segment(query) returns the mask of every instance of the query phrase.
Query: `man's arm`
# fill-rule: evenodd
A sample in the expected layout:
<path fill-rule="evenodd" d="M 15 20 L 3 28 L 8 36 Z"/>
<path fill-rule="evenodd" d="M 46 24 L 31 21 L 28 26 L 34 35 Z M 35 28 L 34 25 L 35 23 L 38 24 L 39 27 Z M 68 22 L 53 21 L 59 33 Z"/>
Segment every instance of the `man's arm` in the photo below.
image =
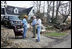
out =
<path fill-rule="evenodd" d="M 22 22 L 22 26 L 24 26 L 24 19 Z"/>

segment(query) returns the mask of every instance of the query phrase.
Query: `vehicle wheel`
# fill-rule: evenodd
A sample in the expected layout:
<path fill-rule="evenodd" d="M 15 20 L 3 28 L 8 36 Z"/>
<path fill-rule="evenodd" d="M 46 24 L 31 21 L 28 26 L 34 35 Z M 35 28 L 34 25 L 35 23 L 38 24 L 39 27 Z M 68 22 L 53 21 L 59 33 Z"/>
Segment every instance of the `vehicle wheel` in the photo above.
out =
<path fill-rule="evenodd" d="M 2 26 L 4 23 L 3 19 L 1 22 Z"/>
<path fill-rule="evenodd" d="M 7 26 L 7 22 L 5 20 L 4 22 L 4 26 L 6 27 Z"/>
<path fill-rule="evenodd" d="M 3 21 L 1 21 L 1 25 L 3 25 Z"/>
<path fill-rule="evenodd" d="M 8 28 L 11 28 L 11 24 L 9 22 L 8 24 Z"/>

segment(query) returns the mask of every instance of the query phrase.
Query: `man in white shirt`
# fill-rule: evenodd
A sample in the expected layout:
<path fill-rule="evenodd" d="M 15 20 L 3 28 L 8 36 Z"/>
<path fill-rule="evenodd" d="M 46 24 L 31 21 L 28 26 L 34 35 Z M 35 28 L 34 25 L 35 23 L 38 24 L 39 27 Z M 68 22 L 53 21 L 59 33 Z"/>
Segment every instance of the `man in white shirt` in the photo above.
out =
<path fill-rule="evenodd" d="M 38 15 L 37 20 L 37 37 L 36 41 L 39 42 L 40 41 L 40 37 L 41 27 L 41 22 L 42 24 L 40 17 Z"/>

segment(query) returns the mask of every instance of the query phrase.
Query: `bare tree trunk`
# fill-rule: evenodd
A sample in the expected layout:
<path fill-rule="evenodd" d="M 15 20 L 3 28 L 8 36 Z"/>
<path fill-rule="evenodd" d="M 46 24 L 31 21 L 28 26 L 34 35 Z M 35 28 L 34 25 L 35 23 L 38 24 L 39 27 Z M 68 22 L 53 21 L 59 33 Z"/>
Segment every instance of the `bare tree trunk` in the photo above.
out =
<path fill-rule="evenodd" d="M 41 2 L 40 0 L 38 4 L 39 4 L 39 11 L 40 13 Z"/>
<path fill-rule="evenodd" d="M 43 11 L 43 15 L 44 17 L 45 9 L 45 2 L 44 0 Z"/>
<path fill-rule="evenodd" d="M 37 3 L 36 7 L 37 5 L 37 12 L 38 10 L 38 0 Z"/>
<path fill-rule="evenodd" d="M 50 15 L 50 6 L 52 2 L 51 0 L 51 2 L 49 1 L 47 1 L 47 21 L 48 25 L 51 19 L 49 13 Z M 50 4 L 48 3 L 50 2 Z"/>
<path fill-rule="evenodd" d="M 5 16 L 7 16 L 6 8 L 7 4 L 5 0 L 4 4 L 5 4 L 4 12 L 5 10 Z"/>
<path fill-rule="evenodd" d="M 53 6 L 52 17 L 52 21 L 53 23 L 54 15 L 54 5 L 55 1 L 53 1 Z"/>
<path fill-rule="evenodd" d="M 57 1 L 57 5 L 56 3 L 57 7 L 56 12 L 56 19 L 58 15 L 58 11 L 60 6 L 59 7 L 60 1 Z M 58 5 L 58 3 L 59 3 L 59 4 Z"/>

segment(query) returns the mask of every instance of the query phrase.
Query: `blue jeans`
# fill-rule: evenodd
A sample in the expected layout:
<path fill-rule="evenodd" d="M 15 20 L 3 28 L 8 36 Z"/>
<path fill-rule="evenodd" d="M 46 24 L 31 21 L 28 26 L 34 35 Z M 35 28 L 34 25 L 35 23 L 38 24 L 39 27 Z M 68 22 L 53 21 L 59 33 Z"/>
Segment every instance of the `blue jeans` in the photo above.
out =
<path fill-rule="evenodd" d="M 28 27 L 24 26 L 23 38 L 27 37 L 26 36 L 27 28 Z"/>
<path fill-rule="evenodd" d="M 38 26 L 37 29 L 37 36 L 39 42 L 40 40 L 40 38 L 41 26 Z"/>

